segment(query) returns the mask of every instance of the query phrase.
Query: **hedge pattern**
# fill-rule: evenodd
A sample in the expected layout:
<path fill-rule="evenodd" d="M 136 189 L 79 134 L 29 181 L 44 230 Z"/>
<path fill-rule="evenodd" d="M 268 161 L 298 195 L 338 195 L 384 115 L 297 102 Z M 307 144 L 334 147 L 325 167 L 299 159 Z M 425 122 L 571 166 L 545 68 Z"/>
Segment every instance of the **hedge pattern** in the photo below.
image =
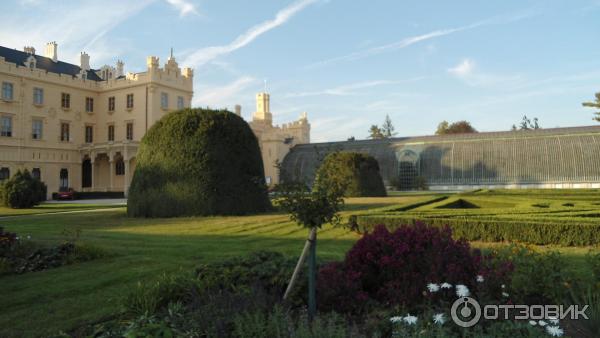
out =
<path fill-rule="evenodd" d="M 203 215 L 237 215 L 267 211 L 271 207 L 264 178 L 264 169 L 257 139 L 248 125 L 240 116 L 224 110 L 194 109 L 187 109 L 170 113 L 153 125 L 142 140 L 137 159 L 137 164 L 128 196 L 128 215 L 136 217 L 165 217 Z"/>
<path fill-rule="evenodd" d="M 541 245 L 556 244 L 566 246 L 583 246 L 600 244 L 600 222 L 595 224 L 589 224 L 573 222 L 546 222 L 524 221 L 463 218 L 420 218 L 409 215 L 358 215 L 355 219 L 356 224 L 354 226 L 359 232 L 370 232 L 378 225 L 384 225 L 391 230 L 406 224 L 414 224 L 418 222 L 423 222 L 430 225 L 440 227 L 448 225 L 452 228 L 453 234 L 456 238 L 463 238 L 470 241 L 483 241 L 487 242 L 512 241 Z"/>
<path fill-rule="evenodd" d="M 325 187 L 327 191 L 344 191 L 344 196 L 349 197 L 382 197 L 387 195 L 383 181 L 381 177 L 377 160 L 373 157 L 365 154 L 352 152 L 335 152 L 326 156 L 316 174 L 314 188 Z"/>

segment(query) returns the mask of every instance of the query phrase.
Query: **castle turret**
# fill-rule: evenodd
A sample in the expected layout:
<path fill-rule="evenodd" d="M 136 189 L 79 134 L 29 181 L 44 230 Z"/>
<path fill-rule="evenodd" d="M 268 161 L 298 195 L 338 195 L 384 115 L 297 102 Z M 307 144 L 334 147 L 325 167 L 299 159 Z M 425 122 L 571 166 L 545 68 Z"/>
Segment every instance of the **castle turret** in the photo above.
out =
<path fill-rule="evenodd" d="M 57 54 L 57 44 L 54 40 L 54 42 L 51 42 L 47 43 L 45 53 L 45 57 L 52 59 L 53 62 L 57 62 L 58 61 Z"/>
<path fill-rule="evenodd" d="M 269 125 L 272 125 L 272 115 L 270 111 L 270 97 L 268 93 L 262 92 L 264 93 L 258 93 L 256 97 L 256 111 L 253 116 L 253 121 L 261 121 Z"/>

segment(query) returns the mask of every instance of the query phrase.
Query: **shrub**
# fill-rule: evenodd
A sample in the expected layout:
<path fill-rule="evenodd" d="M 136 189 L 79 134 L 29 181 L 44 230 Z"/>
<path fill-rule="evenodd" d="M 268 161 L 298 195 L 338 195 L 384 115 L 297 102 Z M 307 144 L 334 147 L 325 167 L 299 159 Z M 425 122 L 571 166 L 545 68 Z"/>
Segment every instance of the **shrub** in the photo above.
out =
<path fill-rule="evenodd" d="M 137 159 L 137 165 L 129 192 L 128 205 L 128 215 L 136 217 L 169 217 L 189 215 L 222 215 L 243 214 L 266 211 L 271 208 L 264 179 L 264 169 L 257 140 L 249 126 L 241 117 L 226 111 L 216 111 L 205 109 L 186 109 L 181 111 L 170 113 L 153 125 L 142 140 Z"/>
<path fill-rule="evenodd" d="M 162 308 L 173 302 L 181 301 L 191 294 L 196 287 L 195 281 L 191 277 L 180 274 L 166 275 L 168 274 L 162 274 L 155 280 L 148 282 L 138 282 L 137 287 L 129 293 L 124 299 L 123 305 L 127 313 L 138 316 L 145 315 L 152 315 Z"/>
<path fill-rule="evenodd" d="M 438 228 L 419 223 L 413 226 L 401 226 L 391 233 L 383 226 L 376 227 L 372 233 L 365 234 L 351 249 L 343 262 L 330 263 L 320 269 L 318 283 L 318 292 L 320 309 L 347 312 L 362 312 L 373 302 L 387 306 L 401 305 L 410 309 L 422 303 L 423 287 L 429 283 L 447 282 L 453 284 L 464 284 L 468 287 L 474 286 L 476 274 L 490 275 L 492 269 L 484 269 L 485 262 L 479 251 L 471 251 L 469 244 L 463 240 L 453 240 L 451 231 L 448 227 Z M 509 273 L 510 267 L 504 270 L 505 275 Z"/>
<path fill-rule="evenodd" d="M 357 215 L 355 225 L 359 232 L 367 232 L 382 224 L 386 225 L 390 230 L 405 224 L 412 224 L 416 222 L 426 222 L 431 225 L 440 227 L 451 226 L 455 238 L 463 238 L 470 241 L 500 242 L 505 241 L 509 242 L 514 241 L 540 245 L 555 244 L 567 246 L 581 246 L 594 245 L 600 243 L 600 224 L 589 224 L 569 222 L 557 222 L 553 220 L 535 220 L 531 219 L 513 220 L 491 219 L 478 219 L 474 217 L 451 217 L 443 216 L 436 218 L 419 215 L 412 215 L 393 214 L 389 215 Z"/>
<path fill-rule="evenodd" d="M 314 185 L 315 189 L 325 188 L 326 191 L 344 191 L 343 195 L 349 197 L 371 197 L 386 196 L 386 191 L 379 170 L 379 166 L 377 160 L 371 156 L 360 153 L 346 152 L 336 152 L 326 156 L 323 162 L 317 171 Z"/>
<path fill-rule="evenodd" d="M 47 190 L 46 185 L 38 179 L 32 177 L 27 170 L 22 171 L 18 170 L 16 174 L 4 183 L 2 189 L 0 190 L 2 195 L 1 198 L 4 204 L 5 205 L 14 208 L 30 208 L 38 204 L 45 199 Z"/>

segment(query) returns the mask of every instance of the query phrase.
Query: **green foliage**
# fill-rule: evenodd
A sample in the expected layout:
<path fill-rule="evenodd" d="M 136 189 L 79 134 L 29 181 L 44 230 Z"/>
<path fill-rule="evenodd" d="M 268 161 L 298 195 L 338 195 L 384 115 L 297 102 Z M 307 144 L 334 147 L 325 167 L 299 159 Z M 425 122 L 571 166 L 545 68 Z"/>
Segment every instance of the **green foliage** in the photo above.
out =
<path fill-rule="evenodd" d="M 517 221 L 490 219 L 480 219 L 468 217 L 425 217 L 412 214 L 403 215 L 399 214 L 391 215 L 357 215 L 356 222 L 358 231 L 363 232 L 369 231 L 379 224 L 383 224 L 391 229 L 404 224 L 414 224 L 418 220 L 434 226 L 440 226 L 450 225 L 456 238 L 464 238 L 470 241 L 501 242 L 505 241 L 512 242 L 521 242 L 540 245 L 555 244 L 567 246 L 581 246 L 592 245 L 600 243 L 600 224 L 557 223 L 552 221 L 544 222 L 530 222 L 526 220 Z"/>
<path fill-rule="evenodd" d="M 237 315 L 234 320 L 235 326 L 232 336 L 242 338 L 317 338 L 321 337 L 336 338 L 342 338 L 358 336 L 355 328 L 347 323 L 343 317 L 335 313 L 321 314 L 314 318 L 310 326 L 306 317 L 302 315 L 296 318 L 289 312 L 287 312 L 279 306 L 275 306 L 273 310 L 269 313 L 253 312 L 247 312 Z"/>
<path fill-rule="evenodd" d="M 17 173 L 3 184 L 0 190 L 1 198 L 5 206 L 16 208 L 30 208 L 38 204 L 46 198 L 47 188 L 45 184 L 31 175 L 27 169 L 23 171 L 17 171 Z"/>
<path fill-rule="evenodd" d="M 250 254 L 246 256 L 234 257 L 225 261 L 200 265 L 196 270 L 200 286 L 204 289 L 228 290 L 232 291 L 251 290 L 252 287 L 259 286 L 270 292 L 280 295 L 282 295 L 295 265 L 295 260 L 284 256 L 279 252 L 259 251 Z"/>
<path fill-rule="evenodd" d="M 381 128 L 376 125 L 372 125 L 369 130 L 369 138 L 374 139 L 381 139 L 385 138 L 383 132 Z"/>
<path fill-rule="evenodd" d="M 565 262 L 563 257 L 557 252 L 553 251 L 542 253 L 538 253 L 527 247 L 519 245 L 510 245 L 498 251 L 499 256 L 509 260 L 513 263 L 512 281 L 510 287 L 511 292 L 510 296 L 514 303 L 537 304 L 558 304 L 562 302 L 568 294 L 571 280 L 567 276 L 565 272 Z"/>
<path fill-rule="evenodd" d="M 477 133 L 477 129 L 473 128 L 470 122 L 464 120 L 455 122 L 450 124 L 450 123 L 444 120 L 439 124 L 435 133 L 437 135 L 455 134 L 468 133 Z"/>
<path fill-rule="evenodd" d="M 264 180 L 264 172 L 262 160 L 257 140 L 249 126 L 241 117 L 227 111 L 216 111 L 205 109 L 186 109 L 176 112 L 170 113 L 153 125 L 143 138 L 138 154 L 136 169 L 129 192 L 128 203 L 128 215 L 136 217 L 166 217 L 200 215 L 234 215 L 261 212 L 271 209 Z"/>
<path fill-rule="evenodd" d="M 362 153 L 346 152 L 334 152 L 325 157 L 323 162 L 317 171 L 314 185 L 314 189 L 318 189 L 333 190 L 341 192 L 345 197 L 381 197 L 387 195 L 379 170 L 379 166 L 377 160 L 371 156 Z"/>
<path fill-rule="evenodd" d="M 326 189 L 322 186 L 309 191 L 307 187 L 301 183 L 285 183 L 277 186 L 276 191 L 278 195 L 277 203 L 281 209 L 290 214 L 290 219 L 300 225 L 306 228 L 320 227 L 324 224 L 329 223 L 333 225 L 339 224 L 340 220 L 339 213 L 344 203 L 341 191 L 332 186 L 326 187 L 332 189 Z"/>
<path fill-rule="evenodd" d="M 600 332 L 600 288 L 591 286 L 590 287 L 577 291 L 574 290 L 571 294 L 571 304 L 580 306 L 589 305 L 589 307 L 586 313 L 590 319 L 582 320 L 577 321 L 588 331 L 590 337 Z"/>
<path fill-rule="evenodd" d="M 585 107 L 587 107 L 599 109 L 599 111 L 593 113 L 597 116 L 594 117 L 594 120 L 600 122 L 600 92 L 599 92 L 595 94 L 595 101 L 585 102 L 581 104 Z"/>
<path fill-rule="evenodd" d="M 524 115 L 519 127 L 520 130 L 533 130 L 542 129 L 539 125 L 539 121 L 537 117 L 533 118 L 533 122 L 525 115 Z M 517 130 L 516 126 L 513 125 L 512 131 L 513 129 L 513 131 Z"/>
<path fill-rule="evenodd" d="M 148 282 L 138 282 L 137 287 L 133 290 L 124 298 L 123 305 L 127 313 L 137 316 L 147 315 L 154 315 L 162 308 L 166 307 L 171 302 L 176 302 L 186 298 L 192 291 L 198 289 L 194 279 L 183 274 L 162 274 L 155 280 Z"/>

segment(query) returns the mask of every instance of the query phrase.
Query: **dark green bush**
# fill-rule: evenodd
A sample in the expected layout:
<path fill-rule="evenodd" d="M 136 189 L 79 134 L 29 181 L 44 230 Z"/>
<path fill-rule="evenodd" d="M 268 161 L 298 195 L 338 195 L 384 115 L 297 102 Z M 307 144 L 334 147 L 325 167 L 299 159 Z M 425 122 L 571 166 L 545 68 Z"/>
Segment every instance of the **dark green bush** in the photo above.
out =
<path fill-rule="evenodd" d="M 493 242 L 510 241 L 541 245 L 556 244 L 567 246 L 580 246 L 595 245 L 600 243 L 600 224 L 587 224 L 572 222 L 566 222 L 562 223 L 527 220 L 520 221 L 508 220 L 479 219 L 471 217 L 453 217 L 433 218 L 414 215 L 407 215 L 394 214 L 390 215 L 357 215 L 355 219 L 355 226 L 358 232 L 365 232 L 370 231 L 380 224 L 386 225 L 390 230 L 405 224 L 414 224 L 418 220 L 434 226 L 443 226 L 447 225 L 451 227 L 455 238 L 463 238 L 470 241 L 478 241 Z"/>
<path fill-rule="evenodd" d="M 23 171 L 18 170 L 15 175 L 5 182 L 0 190 L 3 204 L 12 208 L 30 208 L 38 204 L 46 198 L 47 188 L 45 184 L 31 175 L 27 169 Z"/>
<path fill-rule="evenodd" d="M 241 117 L 227 111 L 216 111 L 205 109 L 186 109 L 181 111 L 170 113 L 157 122 L 146 134 L 142 140 L 137 159 L 137 165 L 128 196 L 128 215 L 136 217 L 167 217 L 201 215 L 228 215 L 261 212 L 271 209 L 264 178 L 264 169 L 257 139 L 248 125 Z"/>
<path fill-rule="evenodd" d="M 317 171 L 314 185 L 314 189 L 325 188 L 325 191 L 343 191 L 345 197 L 378 197 L 387 195 L 379 170 L 379 166 L 377 160 L 371 156 L 362 153 L 346 152 L 336 152 L 326 156 L 323 162 Z"/>

